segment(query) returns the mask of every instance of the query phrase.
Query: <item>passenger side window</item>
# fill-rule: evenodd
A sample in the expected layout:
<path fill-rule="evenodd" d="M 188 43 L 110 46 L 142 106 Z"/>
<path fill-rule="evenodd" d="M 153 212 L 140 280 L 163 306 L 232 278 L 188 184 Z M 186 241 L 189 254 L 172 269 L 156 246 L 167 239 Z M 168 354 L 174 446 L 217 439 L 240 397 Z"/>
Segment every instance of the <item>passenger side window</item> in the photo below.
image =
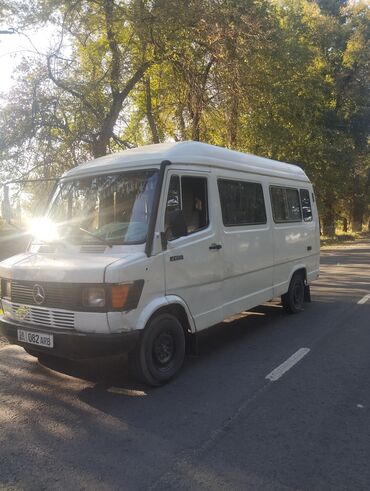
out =
<path fill-rule="evenodd" d="M 189 176 L 172 176 L 170 181 L 165 217 L 165 227 L 168 228 L 170 224 L 170 214 L 175 211 L 182 210 L 186 225 L 187 235 L 198 231 L 208 226 L 209 220 L 208 215 L 207 182 L 206 178 Z"/>
<path fill-rule="evenodd" d="M 204 228 L 208 225 L 208 214 L 207 191 L 207 182 L 205 178 L 185 176 L 181 178 L 182 202 L 182 208 L 188 230 L 188 234 L 192 233 Z"/>
<path fill-rule="evenodd" d="M 264 224 L 266 223 L 266 213 L 262 185 L 258 183 L 220 179 L 218 182 L 218 186 L 222 213 L 223 223 L 226 226 L 230 226 Z"/>
<path fill-rule="evenodd" d="M 274 221 L 277 223 L 290 222 L 298 222 L 302 221 L 300 202 L 298 190 L 297 189 L 272 186 L 270 188 L 270 192 L 272 208 Z"/>
<path fill-rule="evenodd" d="M 306 222 L 311 222 L 313 219 L 310 197 L 309 191 L 306 189 L 300 189 L 300 194 L 302 211 L 303 219 Z"/>

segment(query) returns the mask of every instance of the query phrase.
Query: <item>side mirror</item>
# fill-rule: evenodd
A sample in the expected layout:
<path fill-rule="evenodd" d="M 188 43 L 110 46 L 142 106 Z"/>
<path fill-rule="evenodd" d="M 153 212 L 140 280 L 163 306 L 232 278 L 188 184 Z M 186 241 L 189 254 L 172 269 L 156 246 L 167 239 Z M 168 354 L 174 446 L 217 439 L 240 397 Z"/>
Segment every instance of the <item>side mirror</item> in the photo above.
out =
<path fill-rule="evenodd" d="M 163 250 L 167 250 L 167 244 L 168 240 L 172 239 L 176 239 L 187 235 L 187 228 L 184 216 L 182 210 L 175 210 L 168 213 L 168 219 L 169 225 L 165 232 L 161 232 L 161 242 Z"/>
<path fill-rule="evenodd" d="M 172 237 L 176 239 L 187 235 L 187 228 L 184 216 L 182 210 L 175 210 L 171 212 L 170 212 L 168 217 L 169 219 L 169 226 L 170 230 L 172 233 Z"/>

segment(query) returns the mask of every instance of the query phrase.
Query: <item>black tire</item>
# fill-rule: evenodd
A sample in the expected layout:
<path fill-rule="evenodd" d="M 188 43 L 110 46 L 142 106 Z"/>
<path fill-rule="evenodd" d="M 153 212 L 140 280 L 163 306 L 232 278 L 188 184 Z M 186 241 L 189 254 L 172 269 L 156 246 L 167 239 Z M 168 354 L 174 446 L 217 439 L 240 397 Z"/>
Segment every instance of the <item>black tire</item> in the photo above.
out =
<path fill-rule="evenodd" d="M 37 358 L 39 355 L 39 353 L 29 348 L 22 347 L 24 348 L 24 349 L 28 354 Z"/>
<path fill-rule="evenodd" d="M 157 315 L 151 319 L 143 332 L 139 342 L 136 348 L 129 356 L 130 367 L 135 377 L 146 384 L 153 386 L 160 386 L 167 382 L 177 375 L 183 363 L 185 355 L 185 337 L 183 327 L 176 317 L 167 313 Z"/>
<path fill-rule="evenodd" d="M 37 358 L 40 363 L 43 364 L 47 364 L 51 362 L 56 359 L 56 358 L 50 355 L 45 354 L 35 351 L 32 349 L 28 348 L 24 348 L 27 353 L 32 356 Z"/>
<path fill-rule="evenodd" d="M 56 362 L 59 360 L 58 358 L 50 355 L 40 354 L 38 356 L 38 361 L 42 364 L 48 365 Z"/>
<path fill-rule="evenodd" d="M 287 293 L 281 296 L 282 304 L 284 310 L 289 313 L 297 313 L 303 310 L 304 299 L 305 295 L 305 287 L 303 275 L 299 273 L 293 275 L 290 283 L 289 288 Z"/>

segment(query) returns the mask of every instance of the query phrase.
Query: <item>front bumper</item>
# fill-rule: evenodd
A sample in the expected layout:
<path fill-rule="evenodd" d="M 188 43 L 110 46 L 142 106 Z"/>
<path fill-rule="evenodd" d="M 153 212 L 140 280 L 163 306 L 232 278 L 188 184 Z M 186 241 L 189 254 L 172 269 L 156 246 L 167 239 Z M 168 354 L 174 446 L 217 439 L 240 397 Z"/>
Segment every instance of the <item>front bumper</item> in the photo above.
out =
<path fill-rule="evenodd" d="M 11 344 L 15 344 L 26 348 L 36 354 L 53 356 L 62 358 L 75 360 L 101 357 L 122 354 L 131 351 L 135 346 L 139 338 L 140 334 L 139 330 L 132 331 L 125 333 L 102 334 L 84 333 L 68 330 L 56 329 L 43 329 L 36 325 L 24 324 L 6 320 L 0 316 L 0 334 L 6 337 Z M 17 328 L 32 332 L 53 334 L 54 340 L 54 348 L 48 348 L 18 341 L 17 336 Z"/>

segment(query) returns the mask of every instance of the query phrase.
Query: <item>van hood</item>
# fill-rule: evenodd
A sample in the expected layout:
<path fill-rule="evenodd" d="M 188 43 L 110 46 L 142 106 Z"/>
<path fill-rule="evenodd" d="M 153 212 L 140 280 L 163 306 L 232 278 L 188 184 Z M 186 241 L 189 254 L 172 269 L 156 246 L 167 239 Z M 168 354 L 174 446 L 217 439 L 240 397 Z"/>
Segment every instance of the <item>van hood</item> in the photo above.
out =
<path fill-rule="evenodd" d="M 118 256 L 101 254 L 61 254 L 60 252 L 57 254 L 49 254 L 27 253 L 18 255 L 11 257 L 0 263 L 0 277 L 13 279 L 13 280 L 75 283 L 100 283 L 104 282 L 106 268 L 113 263 L 123 259 L 122 255 Z M 142 254 L 129 253 L 124 256 L 125 264 L 137 259 L 137 256 Z"/>

